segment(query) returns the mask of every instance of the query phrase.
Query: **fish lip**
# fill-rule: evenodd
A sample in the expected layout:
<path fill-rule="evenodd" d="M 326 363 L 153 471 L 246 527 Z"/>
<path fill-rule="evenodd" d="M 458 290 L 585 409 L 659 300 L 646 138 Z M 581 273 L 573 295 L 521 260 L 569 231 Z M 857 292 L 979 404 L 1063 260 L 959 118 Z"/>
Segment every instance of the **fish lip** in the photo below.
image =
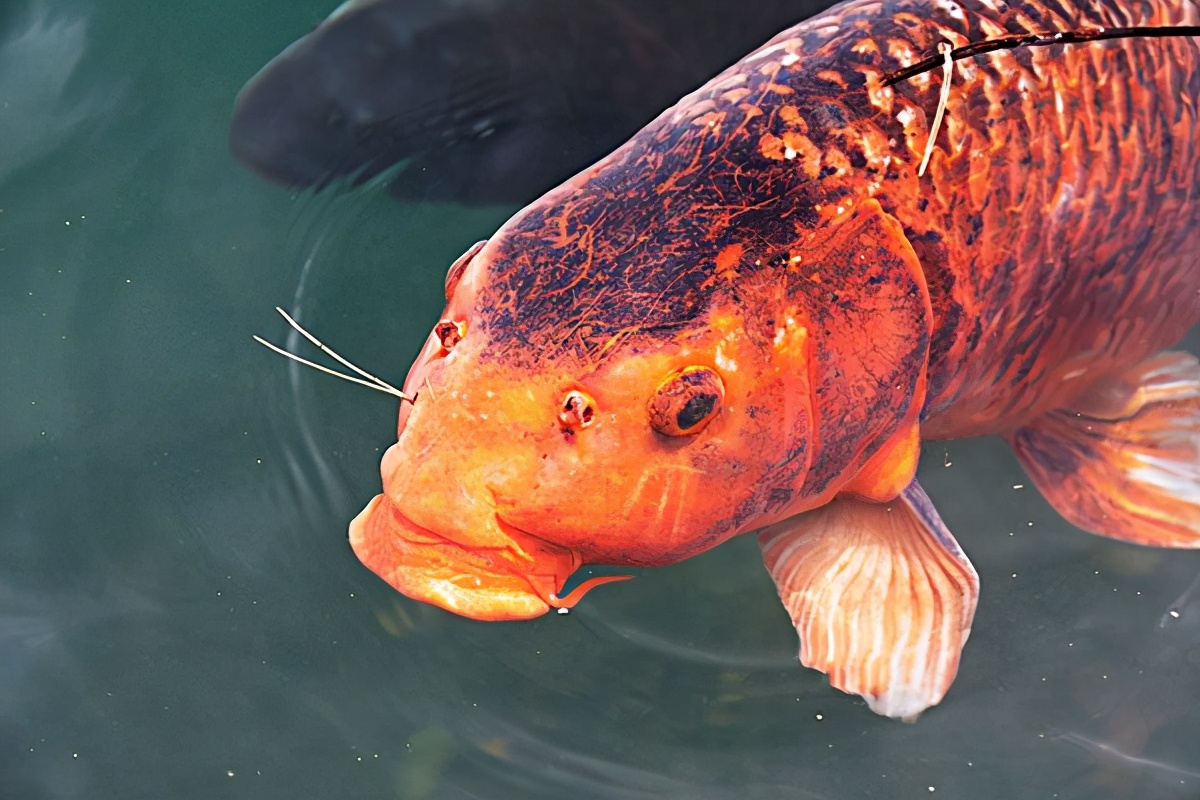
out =
<path fill-rule="evenodd" d="M 413 522 L 386 495 L 377 495 L 350 524 L 349 537 L 351 546 L 360 561 L 396 589 L 410 598 L 431 604 L 468 618 L 492 621 L 529 619 L 544 615 L 550 610 L 554 585 L 549 590 L 539 586 L 536 575 L 520 571 L 522 561 L 535 568 L 538 560 L 523 551 L 518 542 L 517 559 L 512 549 L 504 547 L 467 546 Z M 501 520 L 497 521 L 506 535 L 521 534 L 537 545 L 543 541 Z"/>

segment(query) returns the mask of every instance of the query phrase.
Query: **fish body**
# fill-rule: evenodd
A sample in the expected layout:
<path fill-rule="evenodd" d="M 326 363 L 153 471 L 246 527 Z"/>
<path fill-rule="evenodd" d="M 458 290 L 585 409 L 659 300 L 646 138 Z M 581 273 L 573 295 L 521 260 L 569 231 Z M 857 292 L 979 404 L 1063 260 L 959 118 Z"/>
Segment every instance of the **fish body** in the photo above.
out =
<path fill-rule="evenodd" d="M 322 186 L 340 178 L 364 179 L 401 164 L 389 187 L 402 198 L 473 203 L 524 203 L 611 151 L 683 93 L 690 91 L 772 34 L 829 4 L 827 0 L 756 0 L 750 7 L 717 0 L 591 0 L 577 4 L 548 0 L 424 0 L 357 0 L 343 4 L 326 20 L 277 56 L 246 83 L 236 102 L 229 130 L 231 151 L 244 164 L 272 180 L 294 187 Z"/>
<path fill-rule="evenodd" d="M 976 574 L 915 479 L 921 439 L 1004 434 L 1051 503 L 1080 527 L 1131 541 L 1175 547 L 1200 547 L 1200 366 L 1192 356 L 1164 351 L 1200 320 L 1200 152 L 1200 38 L 1138 39 L 994 53 L 957 62 L 928 171 L 919 170 L 942 87 L 939 70 L 887 87 L 885 77 L 935 51 L 1008 33 L 1119 26 L 1196 24 L 1200 8 L 1193 0 L 1020 3 L 852 0 L 778 35 L 651 122 L 621 148 L 525 208 L 450 268 L 446 311 L 409 374 L 395 443 L 382 459 L 384 490 L 351 525 L 351 544 L 364 563 L 408 596 L 478 619 L 522 619 L 554 608 L 567 577 L 584 562 L 654 566 L 689 557 L 740 533 L 758 530 L 766 562 L 801 638 L 801 660 L 886 715 L 910 718 L 941 699 L 954 677 L 979 593 Z"/>

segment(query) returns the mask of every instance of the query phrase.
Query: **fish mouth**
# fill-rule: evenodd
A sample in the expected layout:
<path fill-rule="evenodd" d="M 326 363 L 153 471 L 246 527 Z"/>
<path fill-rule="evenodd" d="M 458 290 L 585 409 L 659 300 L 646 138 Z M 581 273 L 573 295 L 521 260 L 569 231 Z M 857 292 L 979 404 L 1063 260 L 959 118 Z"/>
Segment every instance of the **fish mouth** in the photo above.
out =
<path fill-rule="evenodd" d="M 386 495 L 377 495 L 349 525 L 349 541 L 358 559 L 402 594 L 468 618 L 487 621 L 522 620 L 540 617 L 559 604 L 554 594 L 579 564 L 578 556 L 567 550 L 550 545 L 526 533 L 527 541 L 514 538 L 520 533 L 506 524 L 505 531 L 514 537 L 512 548 L 467 547 L 412 522 Z"/>

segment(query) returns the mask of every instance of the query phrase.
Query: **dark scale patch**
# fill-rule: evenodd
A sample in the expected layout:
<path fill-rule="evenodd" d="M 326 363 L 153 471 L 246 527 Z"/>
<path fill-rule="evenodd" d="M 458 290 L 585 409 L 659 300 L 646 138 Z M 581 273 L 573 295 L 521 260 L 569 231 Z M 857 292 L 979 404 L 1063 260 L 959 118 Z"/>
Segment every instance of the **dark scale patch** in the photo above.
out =
<path fill-rule="evenodd" d="M 493 242 L 494 260 L 479 305 L 483 315 L 479 322 L 496 345 L 488 356 L 522 365 L 551 361 L 591 366 L 621 350 L 649 348 L 698 326 L 717 295 L 745 304 L 759 302 L 746 287 L 766 285 L 754 277 L 771 269 L 778 281 L 790 250 L 821 220 L 816 208 L 862 192 L 863 128 L 871 127 L 904 154 L 904 138 L 898 122 L 877 112 L 866 96 L 863 67 L 895 66 L 892 55 L 858 47 L 866 38 L 879 42 L 912 36 L 868 4 L 846 5 L 837 24 L 803 24 L 787 34 L 803 42 L 803 59 L 786 69 L 770 57 L 737 64 L 722 76 L 720 87 L 701 90 L 685 107 L 666 112 L 605 162 L 520 213 Z M 782 107 L 794 106 L 805 122 L 805 132 L 817 152 L 837 150 L 847 154 L 852 168 L 843 176 L 822 163 L 820 177 L 809 179 L 800 159 L 786 160 L 762 141 L 787 133 Z M 718 270 L 717 256 L 731 244 L 743 248 L 737 262 Z M 957 29 L 961 24 L 942 11 L 933 11 L 929 22 Z M 921 45 L 935 46 L 933 33 L 923 28 Z M 847 89 L 817 73 L 836 72 Z M 727 95 L 732 85 L 739 86 L 736 100 Z"/>
<path fill-rule="evenodd" d="M 807 110 L 806 118 L 811 126 L 819 130 L 826 130 L 843 128 L 848 121 L 842 105 L 833 103 L 818 103 Z"/>
<path fill-rule="evenodd" d="M 740 136 L 716 135 L 703 126 L 683 122 L 664 135 L 654 127 L 642 132 L 630 145 L 624 161 L 601 170 L 575 191 L 560 193 L 552 204 L 535 204 L 510 226 L 497 248 L 488 284 L 478 306 L 485 311 L 481 322 L 495 343 L 494 357 L 521 363 L 560 359 L 592 363 L 612 353 L 617 345 L 636 345 L 636 339 L 666 339 L 696 325 L 718 291 L 739 300 L 749 278 L 774 266 L 762 254 L 785 253 L 814 218 L 820 184 L 808 181 L 793 163 L 768 160 L 757 146 L 762 132 L 752 119 Z M 727 269 L 719 270 L 717 256 L 728 245 L 740 245 L 744 256 Z"/>
<path fill-rule="evenodd" d="M 753 495 L 740 502 L 731 519 L 728 526 L 737 529 L 744 527 L 750 520 L 763 516 L 764 506 L 762 501 L 757 495 Z M 727 526 L 724 520 L 714 522 L 713 531 L 719 532 L 724 530 Z"/>
<path fill-rule="evenodd" d="M 929 369 L 930 382 L 927 388 L 926 410 L 938 407 L 941 393 L 950 376 L 944 373 L 943 366 L 945 357 L 957 339 L 964 316 L 964 308 L 953 296 L 957 277 L 947 266 L 948 259 L 942 234 L 933 230 L 919 236 L 913 229 L 906 229 L 905 233 L 923 267 L 933 315 L 933 329 L 930 346 Z M 957 365 L 947 365 L 946 369 L 954 370 Z"/>
<path fill-rule="evenodd" d="M 1028 347 L 1022 354 L 1022 360 L 1012 379 L 1012 384 L 1024 384 L 1027 377 L 1035 367 L 1040 357 L 1040 352 L 1033 347 Z"/>
<path fill-rule="evenodd" d="M 765 509 L 766 513 L 773 513 L 783 510 L 791 501 L 795 494 L 793 489 L 785 487 L 777 487 L 771 489 L 767 498 Z"/>
<path fill-rule="evenodd" d="M 1085 440 L 1077 439 L 1071 442 L 1041 433 L 1035 428 L 1023 428 L 1016 431 L 1013 437 L 1015 449 L 1019 452 L 1032 453 L 1044 472 L 1064 476 L 1072 475 L 1078 471 L 1082 459 L 1090 460 L 1096 456 Z"/>
<path fill-rule="evenodd" d="M 1041 0 L 1042 3 L 1046 10 L 1060 19 L 1067 20 L 1072 20 L 1078 16 L 1073 9 L 1069 8 L 1056 0 Z"/>

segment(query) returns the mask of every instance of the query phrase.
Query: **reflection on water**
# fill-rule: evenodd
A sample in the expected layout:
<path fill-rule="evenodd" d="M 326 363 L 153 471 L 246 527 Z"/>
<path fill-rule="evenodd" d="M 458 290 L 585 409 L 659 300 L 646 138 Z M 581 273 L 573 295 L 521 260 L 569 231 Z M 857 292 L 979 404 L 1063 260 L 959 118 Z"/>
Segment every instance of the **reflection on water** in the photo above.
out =
<path fill-rule="evenodd" d="M 0 411 L 0 797 L 383 797 L 840 798 L 933 797 L 1195 798 L 1200 791 L 1200 554 L 1137 548 L 1071 530 L 1033 491 L 1008 450 L 994 440 L 927 444 L 921 479 L 982 575 L 982 600 L 957 682 L 944 702 L 912 726 L 882 719 L 797 664 L 794 636 L 752 540 L 737 540 L 701 557 L 595 591 L 572 614 L 513 624 L 477 624 L 401 598 L 357 563 L 345 542 L 346 522 L 378 488 L 378 457 L 395 435 L 394 400 L 296 367 L 252 344 L 250 333 L 284 336 L 272 305 L 294 308 L 300 321 L 371 372 L 399 380 L 439 312 L 444 266 L 512 211 L 396 203 L 377 188 L 346 196 L 290 197 L 242 172 L 223 149 L 231 97 L 250 73 L 329 10 L 316 3 L 162 5 L 123 0 L 101 6 L 44 4 L 43 31 L 75 18 L 89 41 L 63 97 L 87 97 L 126 84 L 97 129 L 48 127 L 39 160 L 25 155 L 0 186 L 0 339 L 5 345 Z M 35 15 L 0 15 L 0 41 L 12 42 Z"/>

